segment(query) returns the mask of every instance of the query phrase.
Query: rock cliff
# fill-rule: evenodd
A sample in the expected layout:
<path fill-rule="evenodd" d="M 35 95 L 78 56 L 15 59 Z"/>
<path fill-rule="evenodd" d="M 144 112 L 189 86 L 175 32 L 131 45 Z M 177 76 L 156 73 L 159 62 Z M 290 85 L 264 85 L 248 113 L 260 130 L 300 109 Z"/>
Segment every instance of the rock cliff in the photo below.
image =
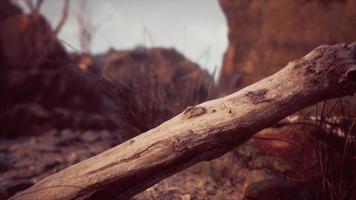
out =
<path fill-rule="evenodd" d="M 352 0 L 312 0 L 308 1 L 304 0 L 269 0 L 261 1 L 241 0 L 237 1 L 233 0 L 220 0 L 221 7 L 227 18 L 229 30 L 228 38 L 229 40 L 229 45 L 224 57 L 223 66 L 220 79 L 223 88 L 228 92 L 234 89 L 242 87 L 273 73 L 282 67 L 291 60 L 302 56 L 319 45 L 324 44 L 331 44 L 343 42 L 348 43 L 356 40 L 356 1 Z"/>

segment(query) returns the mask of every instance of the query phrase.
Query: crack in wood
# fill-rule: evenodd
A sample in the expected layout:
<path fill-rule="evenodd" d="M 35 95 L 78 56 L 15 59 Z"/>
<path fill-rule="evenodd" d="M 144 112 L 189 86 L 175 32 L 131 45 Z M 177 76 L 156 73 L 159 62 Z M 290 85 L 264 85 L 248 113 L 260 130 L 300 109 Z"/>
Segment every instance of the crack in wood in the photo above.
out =
<path fill-rule="evenodd" d="M 131 156 L 127 158 L 122 159 L 116 162 L 113 162 L 109 164 L 92 171 L 88 172 L 87 175 L 95 174 L 96 173 L 100 171 L 103 171 L 112 167 L 116 165 L 123 164 L 121 163 L 126 163 L 139 158 L 141 157 L 143 153 L 148 151 L 152 148 L 155 147 L 161 143 L 163 144 L 166 143 L 164 140 L 162 141 L 158 141 L 149 146 L 143 150 L 139 152 L 134 154 Z"/>

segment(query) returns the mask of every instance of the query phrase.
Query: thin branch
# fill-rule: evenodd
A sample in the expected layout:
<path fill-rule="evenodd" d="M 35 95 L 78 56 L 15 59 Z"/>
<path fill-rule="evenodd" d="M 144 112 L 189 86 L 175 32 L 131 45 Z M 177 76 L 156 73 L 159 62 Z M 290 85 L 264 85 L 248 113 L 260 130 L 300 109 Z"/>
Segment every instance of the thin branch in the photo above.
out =
<path fill-rule="evenodd" d="M 55 29 L 54 30 L 55 35 L 59 35 L 58 34 L 62 28 L 66 21 L 68 17 L 69 9 L 69 0 L 64 0 L 63 8 L 62 10 L 62 14 L 60 19 Z"/>
<path fill-rule="evenodd" d="M 35 7 L 33 3 L 33 0 L 26 0 L 25 2 L 27 6 L 28 7 L 30 12 L 33 12 L 35 9 Z"/>
<path fill-rule="evenodd" d="M 36 12 L 39 12 L 44 0 L 37 0 L 36 4 L 34 8 L 35 13 Z"/>

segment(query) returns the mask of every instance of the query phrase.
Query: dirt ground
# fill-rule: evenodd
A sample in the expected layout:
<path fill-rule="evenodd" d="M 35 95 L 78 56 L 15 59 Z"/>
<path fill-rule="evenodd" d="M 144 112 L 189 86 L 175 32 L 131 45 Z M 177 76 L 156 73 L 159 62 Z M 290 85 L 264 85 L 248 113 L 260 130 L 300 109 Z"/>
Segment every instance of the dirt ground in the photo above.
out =
<path fill-rule="evenodd" d="M 285 155 L 287 150 L 279 151 L 286 146 L 285 141 L 274 141 L 264 140 L 260 141 L 256 139 L 247 143 L 219 158 L 212 161 L 200 163 L 182 172 L 163 180 L 155 185 L 134 197 L 135 200 L 156 199 L 182 199 L 186 200 L 193 199 L 217 199 L 238 200 L 243 199 L 246 194 L 246 189 L 253 183 L 257 183 L 264 180 L 282 179 L 286 176 L 296 175 L 297 173 L 293 171 L 294 166 L 282 159 L 283 155 L 283 151 Z M 5 199 L 17 192 L 24 190 L 43 178 L 73 164 L 102 152 L 124 141 L 125 132 L 118 130 L 113 132 L 105 131 L 74 131 L 68 129 L 60 131 L 56 130 L 51 130 L 40 136 L 22 137 L 15 139 L 0 139 L 0 199 Z M 275 131 L 264 131 L 261 136 L 271 136 Z M 262 149 L 260 150 L 254 146 L 258 143 Z M 297 132 L 289 134 L 290 139 Z M 270 146 L 275 146 L 274 150 L 271 150 Z M 299 150 L 299 145 L 294 148 Z"/>

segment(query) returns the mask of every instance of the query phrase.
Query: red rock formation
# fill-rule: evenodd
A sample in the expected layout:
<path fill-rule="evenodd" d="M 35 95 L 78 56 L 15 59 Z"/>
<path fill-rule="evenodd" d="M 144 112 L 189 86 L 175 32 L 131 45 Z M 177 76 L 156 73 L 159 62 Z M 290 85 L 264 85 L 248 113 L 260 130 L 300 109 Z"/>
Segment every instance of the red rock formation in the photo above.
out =
<path fill-rule="evenodd" d="M 317 0 L 312 0 L 308 1 L 302 0 L 267 0 L 261 1 L 241 0 L 237 1 L 233 0 L 220 0 L 221 6 L 227 18 L 229 29 L 229 47 L 225 54 L 220 80 L 223 88 L 229 91 L 254 82 L 274 72 L 291 60 L 302 56 L 317 46 L 323 44 L 331 44 L 341 42 L 349 43 L 356 40 L 356 1 L 352 0 L 329 0 L 325 1 Z"/>
<path fill-rule="evenodd" d="M 114 108 L 105 104 L 110 98 L 105 95 L 101 95 L 104 87 L 109 84 L 104 81 L 99 81 L 82 72 L 74 66 L 63 46 L 57 39 L 46 19 L 40 14 L 36 12 L 25 14 L 18 8 L 9 1 L 3 1 L 0 5 L 0 13 L 2 13 L 0 20 L 1 27 L 0 32 L 0 59 L 1 57 L 0 76 L 0 136 L 12 137 L 22 134 L 27 134 L 52 127 L 61 128 L 77 128 L 84 127 L 96 128 L 111 127 L 115 126 L 113 120 L 109 123 L 104 123 L 105 120 L 97 120 L 97 113 L 106 113 Z M 82 118 L 87 117 L 84 121 L 77 118 Z"/>

